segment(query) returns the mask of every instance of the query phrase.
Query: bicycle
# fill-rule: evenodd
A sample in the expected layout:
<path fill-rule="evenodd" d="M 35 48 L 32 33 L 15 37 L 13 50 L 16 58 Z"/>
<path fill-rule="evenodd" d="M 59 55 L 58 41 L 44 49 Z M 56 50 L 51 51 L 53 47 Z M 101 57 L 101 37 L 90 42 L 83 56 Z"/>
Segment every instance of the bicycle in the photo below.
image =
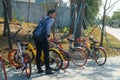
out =
<path fill-rule="evenodd" d="M 7 80 L 7 75 L 4 63 L 2 57 L 2 55 L 0 55 L 0 80 Z"/>
<path fill-rule="evenodd" d="M 24 71 L 24 69 L 28 78 L 31 76 L 32 69 L 31 68 L 31 59 L 29 55 L 24 52 L 25 48 L 26 47 L 22 47 L 21 44 L 20 40 L 17 38 L 17 36 L 18 32 L 23 28 L 21 28 L 17 30 L 13 36 L 12 39 L 17 42 L 17 49 L 13 49 L 10 51 L 9 51 L 8 55 L 8 59 L 10 63 L 18 69 L 22 69 L 21 75 Z"/>
<path fill-rule="evenodd" d="M 56 47 L 60 52 L 63 56 L 64 59 L 62 60 L 65 60 L 63 62 L 64 67 L 63 65 L 62 69 L 66 69 L 69 65 L 69 61 L 71 61 L 76 65 L 80 67 L 84 66 L 85 65 L 87 61 L 86 54 L 83 49 L 82 47 L 73 47 L 72 44 L 74 41 L 74 40 L 69 38 L 67 39 L 69 42 L 69 50 L 67 50 L 63 49 L 63 48 L 59 40 L 58 39 L 52 40 L 50 41 L 52 42 L 57 45 L 56 46 Z M 65 63 L 65 65 L 64 65 L 64 62 L 65 61 L 66 65 Z"/>
<path fill-rule="evenodd" d="M 95 37 L 89 37 L 90 42 L 90 46 L 89 44 L 88 46 L 87 39 L 83 37 L 84 38 L 78 38 L 77 40 L 80 44 L 80 46 L 84 48 L 86 53 L 87 53 L 87 58 L 90 59 L 88 58 L 94 59 L 96 63 L 100 66 L 104 65 L 106 61 L 107 57 L 105 50 L 103 47 L 97 45 L 99 42 L 98 41 L 93 38 Z"/>
<path fill-rule="evenodd" d="M 49 63 L 50 61 L 49 65 L 50 63 L 50 68 L 55 71 L 59 71 L 57 70 L 61 69 L 62 65 L 63 65 L 63 61 L 61 60 L 63 60 L 62 56 L 59 51 L 54 48 L 50 48 L 49 51 Z M 32 36 L 31 38 L 30 33 L 32 31 L 28 31 L 28 39 L 29 39 L 26 43 L 28 44 L 25 44 L 25 48 L 26 46 L 25 51 L 28 55 L 32 55 L 30 56 L 32 59 L 33 60 L 37 59 L 35 58 L 36 54 L 36 49 L 34 48 L 31 40 L 32 40 Z M 40 59 L 41 59 L 41 66 L 45 65 L 44 64 L 44 54 L 43 51 Z M 58 67 L 58 65 L 59 65 L 59 66 Z"/>

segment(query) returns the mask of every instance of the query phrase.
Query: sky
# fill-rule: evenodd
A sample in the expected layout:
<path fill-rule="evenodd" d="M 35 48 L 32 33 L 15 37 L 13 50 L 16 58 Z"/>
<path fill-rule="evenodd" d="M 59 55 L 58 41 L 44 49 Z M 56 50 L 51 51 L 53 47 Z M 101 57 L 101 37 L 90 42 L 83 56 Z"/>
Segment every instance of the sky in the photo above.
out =
<path fill-rule="evenodd" d="M 113 7 L 112 10 L 110 9 L 106 11 L 108 12 L 106 13 L 110 13 L 108 14 L 106 15 L 111 16 L 112 16 L 114 11 L 120 10 L 120 1 L 116 0 L 108 0 L 107 8 L 110 3 L 110 1 L 111 1 L 111 5 L 114 3 L 117 1 L 119 2 L 117 2 Z M 103 6 L 101 6 L 100 10 L 99 14 L 100 12 L 100 15 L 103 15 L 103 10 L 104 12 Z M 104 5 L 106 0 L 102 0 L 103 3 L 101 4 Z M 110 12 L 108 11 L 110 10 Z"/>

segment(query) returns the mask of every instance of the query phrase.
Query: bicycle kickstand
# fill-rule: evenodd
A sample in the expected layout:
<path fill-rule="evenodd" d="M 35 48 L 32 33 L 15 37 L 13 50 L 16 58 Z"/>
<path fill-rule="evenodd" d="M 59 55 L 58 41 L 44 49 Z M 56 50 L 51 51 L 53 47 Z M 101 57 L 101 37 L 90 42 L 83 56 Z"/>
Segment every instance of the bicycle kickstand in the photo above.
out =
<path fill-rule="evenodd" d="M 25 69 L 25 67 L 23 67 L 21 73 L 18 75 L 21 76 L 22 75 Z"/>

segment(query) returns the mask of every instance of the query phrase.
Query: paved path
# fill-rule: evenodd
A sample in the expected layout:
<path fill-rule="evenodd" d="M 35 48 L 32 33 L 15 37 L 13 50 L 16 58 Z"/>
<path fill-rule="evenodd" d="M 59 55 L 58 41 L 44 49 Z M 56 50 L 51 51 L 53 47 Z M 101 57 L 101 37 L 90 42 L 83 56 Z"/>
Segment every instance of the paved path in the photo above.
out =
<path fill-rule="evenodd" d="M 106 26 L 105 25 L 106 29 L 106 32 L 110 33 L 112 35 L 118 39 L 120 40 L 120 28 L 114 28 Z"/>
<path fill-rule="evenodd" d="M 116 57 L 109 57 L 107 60 L 106 64 L 103 66 L 99 66 L 96 64 L 95 63 L 93 60 L 88 61 L 87 65 L 83 67 L 78 67 L 71 63 L 71 64 L 68 69 L 64 70 L 66 71 L 61 70 L 52 75 L 38 74 L 36 73 L 35 68 L 35 66 L 32 70 L 32 74 L 30 79 L 26 79 L 28 78 L 24 75 L 26 74 L 24 74 L 20 76 L 19 75 L 20 71 L 18 70 L 13 69 L 15 68 L 7 69 L 8 79 L 9 80 L 120 80 L 120 56 Z"/>
<path fill-rule="evenodd" d="M 32 70 L 32 74 L 30 79 L 26 79 L 28 78 L 24 75 L 26 74 L 24 74 L 20 76 L 19 75 L 20 71 L 19 70 L 15 70 L 14 68 L 7 69 L 8 79 L 9 80 L 120 80 L 120 56 L 116 57 L 109 57 L 107 60 L 106 64 L 104 66 L 100 66 L 96 65 L 94 61 L 88 61 L 87 65 L 83 67 L 77 67 L 73 64 L 71 62 L 71 64 L 68 69 L 64 70 L 66 71 L 61 70 L 52 75 L 38 74 L 37 74 L 35 70 L 36 68 L 37 67 L 33 67 Z M 113 35 L 120 40 L 120 29 L 116 29 L 108 27 L 106 27 L 106 31 L 111 34 Z"/>

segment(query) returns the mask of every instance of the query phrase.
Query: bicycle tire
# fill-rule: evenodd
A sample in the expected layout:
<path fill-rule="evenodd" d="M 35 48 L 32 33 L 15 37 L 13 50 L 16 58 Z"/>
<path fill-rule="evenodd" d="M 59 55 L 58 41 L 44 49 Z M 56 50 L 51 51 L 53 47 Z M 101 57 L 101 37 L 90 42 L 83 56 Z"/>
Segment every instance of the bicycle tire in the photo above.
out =
<path fill-rule="evenodd" d="M 94 55 L 95 61 L 99 66 L 103 66 L 106 62 L 107 56 L 105 50 L 101 47 L 99 47 L 95 49 Z"/>
<path fill-rule="evenodd" d="M 63 63 L 61 69 L 63 69 L 63 70 L 68 68 L 69 65 L 69 61 L 70 57 L 69 56 L 66 52 L 59 50 L 63 58 Z"/>
<path fill-rule="evenodd" d="M 58 70 L 61 69 L 62 66 L 63 65 L 63 61 L 62 60 L 63 60 L 62 55 L 59 53 L 59 51 L 53 48 L 51 48 L 49 49 L 49 54 L 50 56 L 49 56 L 49 62 L 50 62 L 50 64 L 52 64 L 51 60 L 54 60 L 52 59 L 51 53 L 54 53 L 54 54 L 58 55 L 59 58 L 60 58 L 60 64 L 59 63 L 56 63 L 57 68 L 54 67 L 52 65 L 50 65 L 50 67 L 52 70 L 56 71 Z M 42 60 L 41 65 L 44 65 L 44 60 Z M 43 57 L 45 56 L 43 55 L 42 58 L 39 59 L 44 59 Z M 36 59 L 33 60 L 36 61 Z M 35 49 L 36 50 L 36 49 Z M 53 51 L 53 52 L 52 51 Z M 43 53 L 42 53 L 43 54 Z"/>
<path fill-rule="evenodd" d="M 1 58 L 0 63 L 0 77 L 1 79 L 0 80 L 2 79 L 3 80 L 7 80 L 7 75 L 5 67 L 3 62 Z"/>
<path fill-rule="evenodd" d="M 17 64 L 21 64 L 22 65 L 21 63 L 22 59 L 21 61 L 21 57 L 18 53 L 17 55 L 17 51 L 14 55 L 14 60 Z"/>
<path fill-rule="evenodd" d="M 22 67 L 22 64 L 18 64 L 17 62 L 19 62 L 15 60 L 15 54 L 17 54 L 17 49 L 11 49 L 13 50 L 9 51 L 8 55 L 8 59 L 11 64 L 16 67 Z"/>
<path fill-rule="evenodd" d="M 49 64 L 51 69 L 55 71 L 57 71 L 62 68 L 63 62 L 62 55 L 55 49 L 51 48 L 50 50 L 49 48 Z"/>
<path fill-rule="evenodd" d="M 59 47 L 58 50 L 62 56 L 63 58 L 63 63 L 61 69 L 63 70 L 68 68 L 69 64 L 69 58 L 70 58 L 68 53 L 63 50 L 61 49 L 63 49 L 62 44 L 58 44 Z"/>
<path fill-rule="evenodd" d="M 31 59 L 31 63 L 35 58 L 35 55 L 34 55 L 32 50 L 31 49 L 27 49 L 26 48 L 25 53 L 29 55 Z"/>
<path fill-rule="evenodd" d="M 30 78 L 32 70 L 31 67 L 31 57 L 27 54 L 25 54 L 24 57 L 25 69 L 26 74 L 28 78 Z"/>
<path fill-rule="evenodd" d="M 79 47 L 80 48 L 75 47 L 77 48 L 74 48 L 74 53 L 73 54 L 71 53 L 72 60 L 75 65 L 80 67 L 84 66 L 87 62 L 87 59 L 85 51 L 83 50 L 84 49 Z"/>

